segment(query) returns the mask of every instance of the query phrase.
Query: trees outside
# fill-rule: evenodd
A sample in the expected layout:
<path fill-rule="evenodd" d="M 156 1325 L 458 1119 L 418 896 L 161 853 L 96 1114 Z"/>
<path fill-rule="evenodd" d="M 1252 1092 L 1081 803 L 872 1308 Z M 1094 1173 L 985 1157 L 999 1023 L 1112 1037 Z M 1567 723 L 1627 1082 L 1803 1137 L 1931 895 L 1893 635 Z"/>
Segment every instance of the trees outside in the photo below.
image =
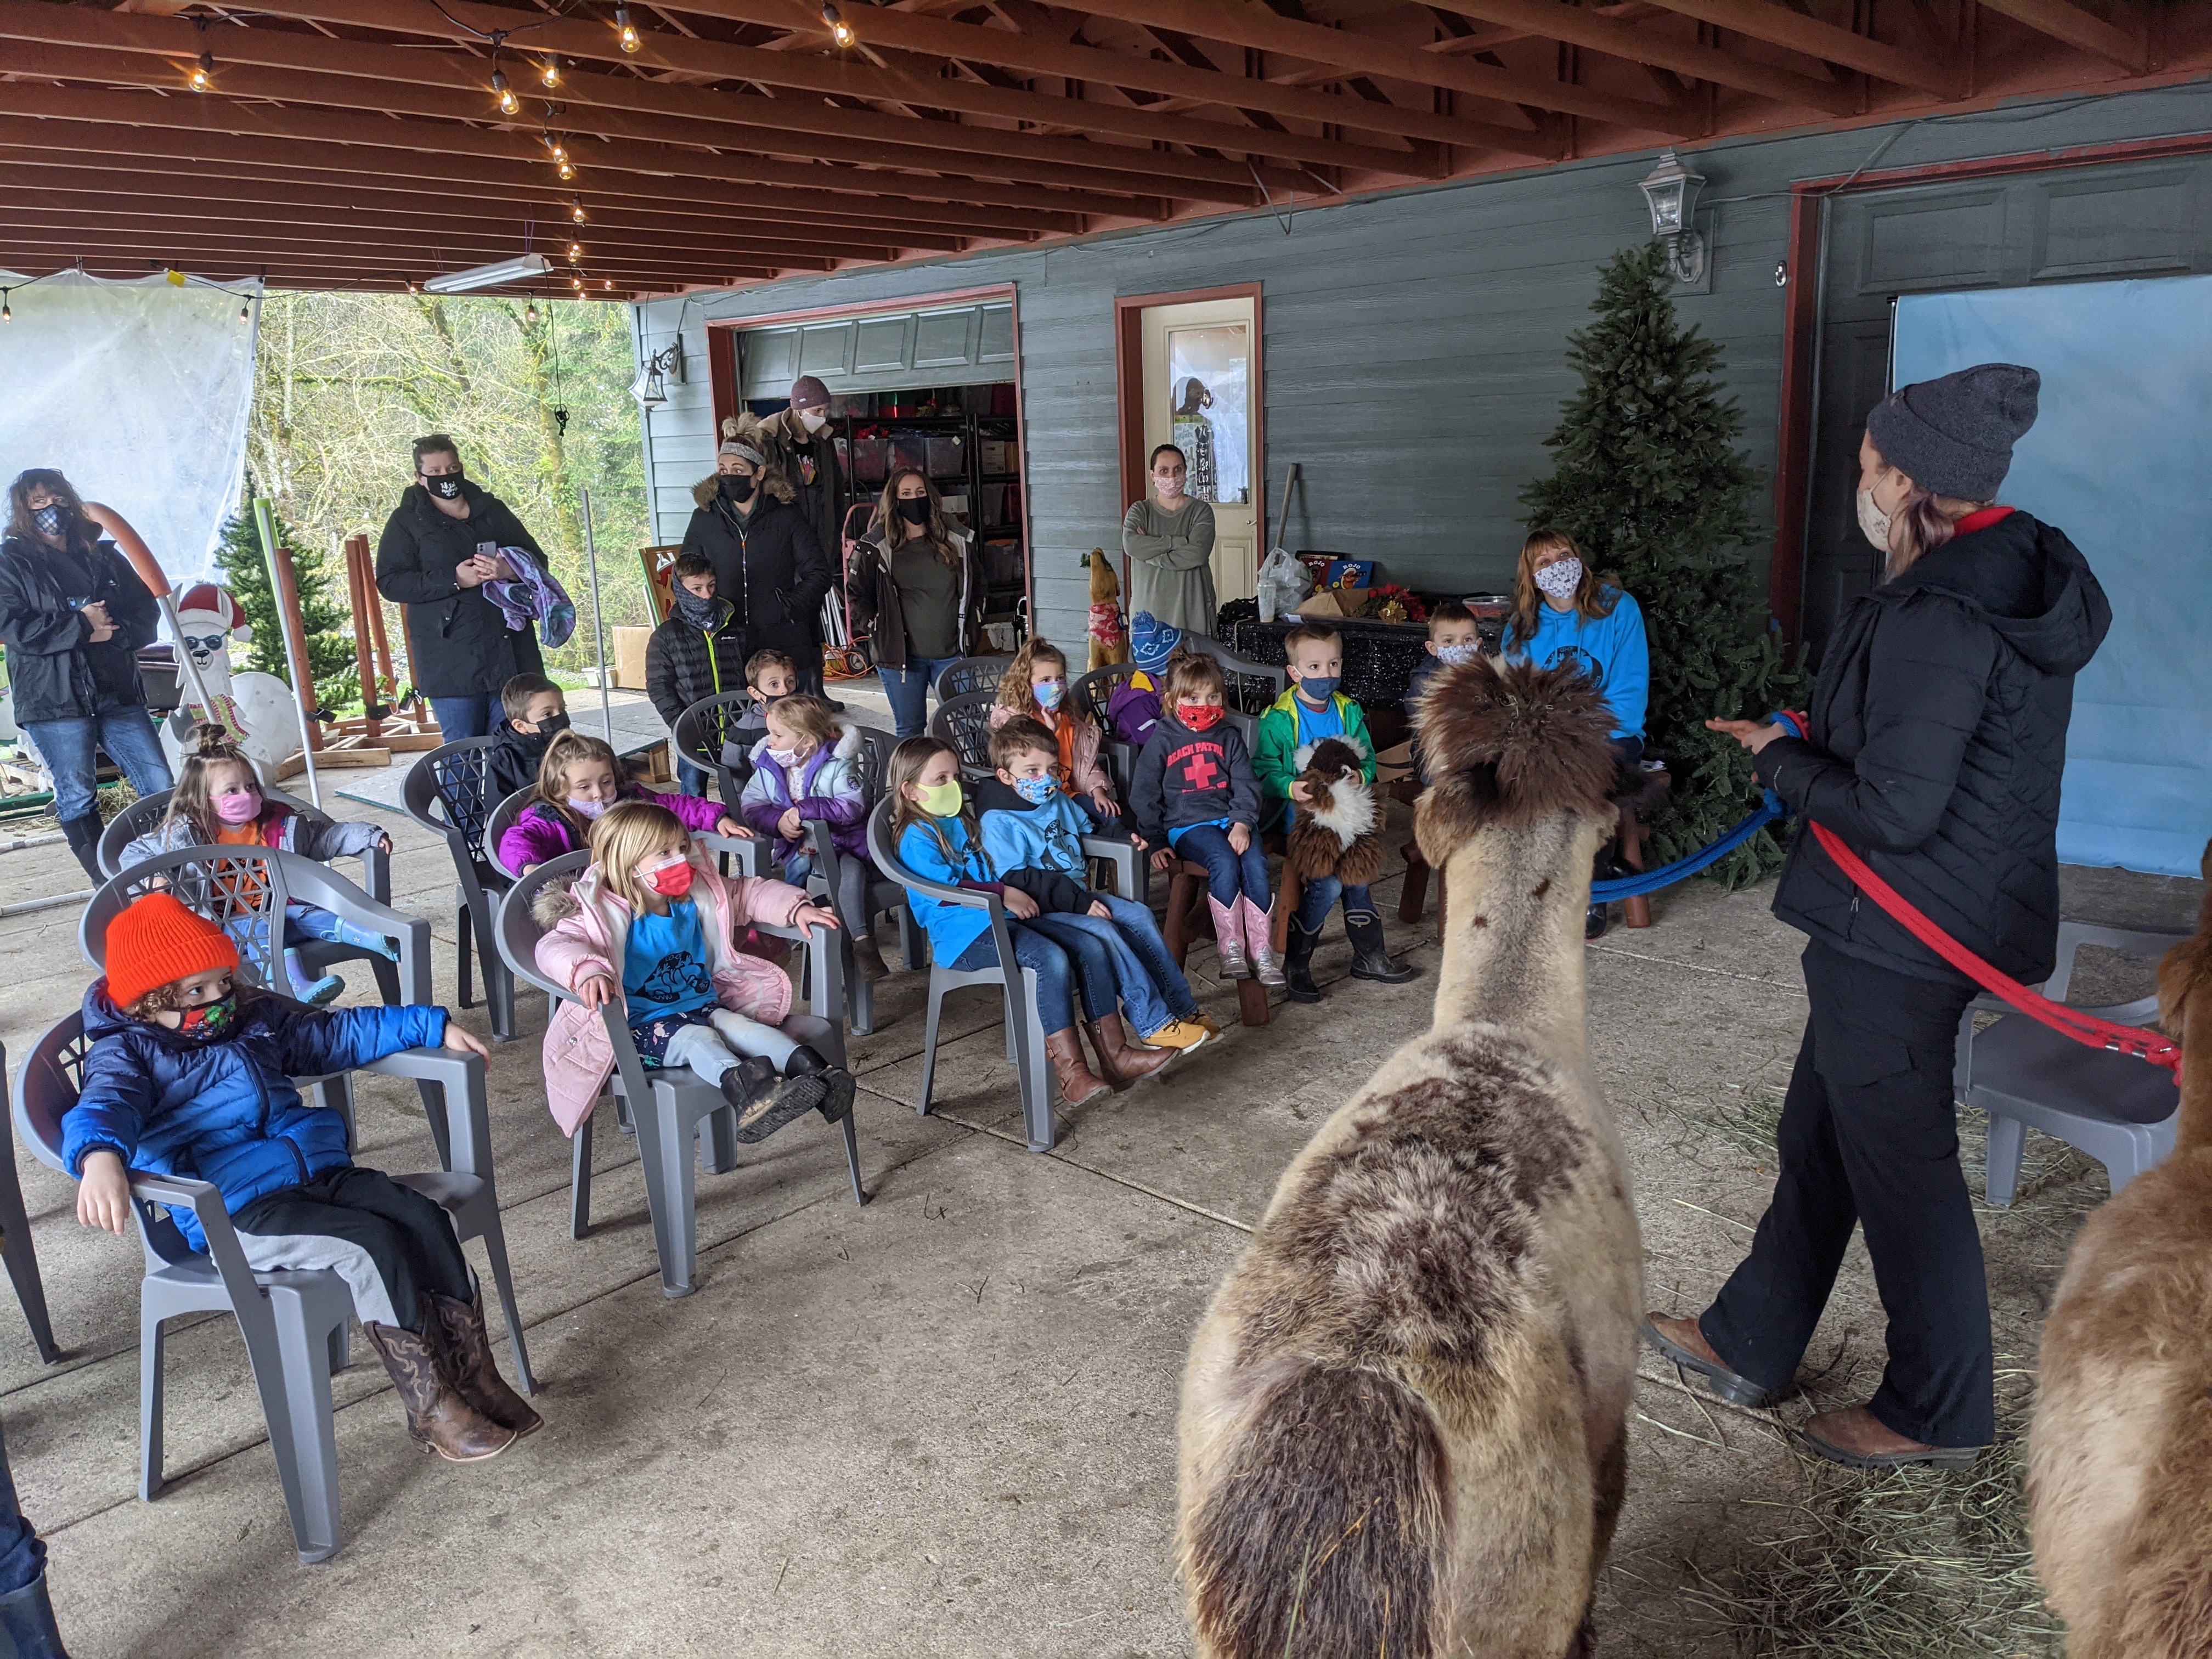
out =
<path fill-rule="evenodd" d="M 1620 253 L 1601 273 L 1595 325 L 1569 335 L 1568 362 L 1583 380 L 1546 445 L 1558 453 L 1555 471 L 1522 490 L 1530 527 L 1557 526 L 1578 540 L 1592 568 L 1612 575 L 1639 602 L 1647 624 L 1652 670 L 1646 743 L 1669 760 L 1673 809 L 1654 825 L 1653 846 L 1662 861 L 1706 847 L 1747 814 L 1761 798 L 1747 751 L 1702 726 L 1707 716 L 1754 718 L 1788 704 L 1802 689 L 1769 621 L 1753 542 L 1763 530 L 1748 499 L 1759 475 L 1735 446 L 1742 417 L 1718 380 L 1720 347 L 1680 323 L 1669 294 L 1664 250 L 1657 242 Z M 1768 830 L 1713 867 L 1715 875 L 1738 885 L 1779 865 L 1783 848 Z"/>
<path fill-rule="evenodd" d="M 343 558 L 328 558 L 279 513 L 271 514 L 279 544 L 292 550 L 310 677 L 314 684 L 317 707 L 332 714 L 358 700 L 361 694 L 349 605 L 343 600 Z M 250 474 L 240 511 L 226 522 L 216 558 L 222 582 L 237 601 L 252 630 L 246 659 L 233 665 L 272 675 L 289 684 L 293 682 L 266 560 L 251 510 L 258 484 Z"/>
<path fill-rule="evenodd" d="M 637 405 L 627 390 L 635 373 L 629 307 L 609 302 L 270 291 L 263 304 L 248 468 L 291 527 L 304 590 L 310 552 L 324 568 L 326 598 L 344 615 L 343 538 L 365 532 L 373 546 L 411 476 L 410 443 L 432 431 L 453 435 L 471 479 L 507 501 L 538 539 L 579 607 L 577 634 L 549 663 L 574 669 L 594 659 L 580 492 L 590 491 L 608 626 L 649 621 L 636 550 L 650 542 Z M 393 647 L 404 650 L 395 623 Z"/>

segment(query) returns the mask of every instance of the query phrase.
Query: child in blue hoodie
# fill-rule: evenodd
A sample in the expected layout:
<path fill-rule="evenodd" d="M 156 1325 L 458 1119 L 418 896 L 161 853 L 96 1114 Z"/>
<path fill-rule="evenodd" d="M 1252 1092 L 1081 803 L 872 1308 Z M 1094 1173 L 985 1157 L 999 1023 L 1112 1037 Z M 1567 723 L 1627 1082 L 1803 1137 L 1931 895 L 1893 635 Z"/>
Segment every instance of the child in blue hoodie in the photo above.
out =
<path fill-rule="evenodd" d="M 308 1106 L 290 1079 L 339 1073 L 410 1048 L 438 1045 L 488 1060 L 486 1048 L 434 1006 L 317 1010 L 234 981 L 239 953 L 225 931 L 162 891 L 138 899 L 110 924 L 105 940 L 107 971 L 83 999 L 84 1034 L 89 1042 L 78 1099 L 62 1121 L 64 1164 L 80 1180 L 79 1221 L 122 1234 L 131 1219 L 130 1170 L 209 1182 L 218 1188 L 248 1263 L 258 1271 L 333 1269 L 346 1279 L 363 1328 L 392 1375 L 417 1445 L 458 1462 L 490 1458 L 542 1420 L 498 1374 L 486 1333 L 480 1293 L 444 1208 L 423 1194 L 350 1160 L 347 1121 L 337 1109 Z M 207 1245 L 192 1211 L 171 1205 L 171 1217 L 191 1247 Z"/>
<path fill-rule="evenodd" d="M 1132 899 L 1089 890 L 1082 836 L 1100 833 L 1096 815 L 1061 788 L 1054 770 L 1059 757 L 1054 736 L 1036 722 L 1016 717 L 993 732 L 989 752 L 995 776 L 977 785 L 977 798 L 984 852 L 1004 883 L 1019 887 L 1038 903 L 1041 914 L 1031 923 L 1053 937 L 1084 933 L 1106 945 L 1122 1004 L 1146 1047 L 1181 1051 L 1194 1048 L 1218 1030 L 1200 1013 L 1184 975 L 1177 969 L 1149 908 Z"/>

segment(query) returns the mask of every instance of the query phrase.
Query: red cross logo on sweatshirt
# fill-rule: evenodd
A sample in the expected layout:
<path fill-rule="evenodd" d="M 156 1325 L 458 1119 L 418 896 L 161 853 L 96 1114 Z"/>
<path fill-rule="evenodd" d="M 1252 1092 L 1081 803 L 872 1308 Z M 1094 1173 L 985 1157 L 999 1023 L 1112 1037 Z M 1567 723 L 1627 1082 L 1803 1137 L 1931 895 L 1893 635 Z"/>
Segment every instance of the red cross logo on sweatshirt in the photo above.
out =
<path fill-rule="evenodd" d="M 1208 791 L 1220 771 L 1209 753 L 1202 750 L 1194 754 L 1185 769 L 1185 781 L 1193 790 L 1202 792 Z"/>

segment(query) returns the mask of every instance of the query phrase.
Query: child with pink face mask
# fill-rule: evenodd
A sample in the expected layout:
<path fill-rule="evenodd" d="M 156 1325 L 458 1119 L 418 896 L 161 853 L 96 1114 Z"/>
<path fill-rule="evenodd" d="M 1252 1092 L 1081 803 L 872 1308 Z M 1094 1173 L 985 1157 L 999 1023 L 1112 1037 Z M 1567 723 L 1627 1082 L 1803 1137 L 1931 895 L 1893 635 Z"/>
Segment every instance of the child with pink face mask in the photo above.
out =
<path fill-rule="evenodd" d="M 533 799 L 499 840 L 499 857 L 508 869 L 520 874 L 586 845 L 592 823 L 620 800 L 646 800 L 669 810 L 692 832 L 751 840 L 753 835 L 720 805 L 707 798 L 655 793 L 631 781 L 618 755 L 603 740 L 572 730 L 557 734 L 546 747 Z"/>
<path fill-rule="evenodd" d="M 720 1089 L 738 1115 L 737 1139 L 755 1142 L 811 1109 L 833 1123 L 851 1113 L 854 1079 L 781 1029 L 793 1010 L 793 983 L 777 965 L 737 948 L 743 929 L 757 921 L 813 932 L 837 927 L 836 917 L 789 884 L 753 878 L 726 879 L 711 869 L 675 813 L 653 802 L 632 800 L 616 804 L 593 822 L 589 836 L 592 864 L 572 887 L 550 886 L 538 895 L 532 913 L 545 931 L 535 951 L 539 969 L 574 993 L 550 1020 L 543 1048 L 548 1107 L 570 1136 L 587 1119 L 616 1060 L 601 1010 L 611 1003 L 621 1008 L 641 1060 L 648 1071 L 684 1066 Z"/>
<path fill-rule="evenodd" d="M 273 848 L 325 863 L 340 857 L 356 856 L 372 847 L 388 853 L 392 843 L 380 825 L 364 822 L 337 823 L 300 813 L 267 799 L 252 763 L 220 727 L 204 724 L 197 730 L 197 751 L 185 758 L 166 813 L 155 829 L 127 843 L 119 862 L 125 871 L 161 853 L 197 846 L 255 845 Z M 344 980 L 334 975 L 314 975 L 305 967 L 295 947 L 307 939 L 345 943 L 397 960 L 397 951 L 387 938 L 356 928 L 330 911 L 296 902 L 287 906 L 283 957 L 294 997 L 313 1006 L 327 1004 L 344 990 Z M 228 925 L 237 944 L 248 944 L 240 933 L 255 924 L 243 918 Z"/>

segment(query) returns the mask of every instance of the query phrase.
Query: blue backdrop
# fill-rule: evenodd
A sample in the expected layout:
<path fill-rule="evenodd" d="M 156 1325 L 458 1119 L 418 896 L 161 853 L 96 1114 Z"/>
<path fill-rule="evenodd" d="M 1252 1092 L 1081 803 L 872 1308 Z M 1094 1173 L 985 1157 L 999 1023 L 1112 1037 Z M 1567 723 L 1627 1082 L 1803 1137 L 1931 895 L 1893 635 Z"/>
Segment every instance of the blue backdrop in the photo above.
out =
<path fill-rule="evenodd" d="M 1901 386 L 1993 360 L 2033 366 L 2043 376 L 2039 421 L 2017 449 L 2000 499 L 2063 529 L 2087 556 L 2113 605 L 2113 628 L 2077 684 L 2057 845 L 2062 861 L 2194 876 L 2212 829 L 2212 276 L 2194 276 L 1906 296 L 1897 302 L 1893 382 Z"/>

